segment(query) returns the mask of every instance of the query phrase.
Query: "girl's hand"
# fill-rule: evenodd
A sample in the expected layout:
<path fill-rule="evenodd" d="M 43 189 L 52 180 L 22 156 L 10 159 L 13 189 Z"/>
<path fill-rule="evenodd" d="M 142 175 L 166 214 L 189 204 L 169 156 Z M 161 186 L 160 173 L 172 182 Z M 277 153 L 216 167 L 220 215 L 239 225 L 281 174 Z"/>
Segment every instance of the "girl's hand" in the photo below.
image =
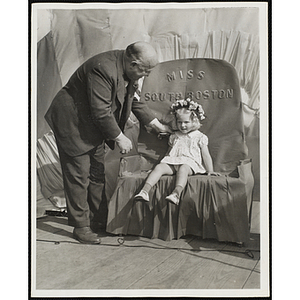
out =
<path fill-rule="evenodd" d="M 213 176 L 221 176 L 223 175 L 217 172 L 208 172 L 209 177 L 210 175 Z"/>

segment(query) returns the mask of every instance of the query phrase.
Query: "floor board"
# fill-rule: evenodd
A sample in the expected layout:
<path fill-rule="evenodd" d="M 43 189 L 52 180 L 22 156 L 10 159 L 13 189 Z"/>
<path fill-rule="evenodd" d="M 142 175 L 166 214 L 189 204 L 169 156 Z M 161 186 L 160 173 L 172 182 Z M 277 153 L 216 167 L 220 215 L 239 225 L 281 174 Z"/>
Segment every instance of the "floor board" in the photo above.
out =
<path fill-rule="evenodd" d="M 120 237 L 101 232 L 101 245 L 84 245 L 73 239 L 72 232 L 73 228 L 68 226 L 66 217 L 47 216 L 37 220 L 36 241 L 36 286 L 37 290 L 84 289 L 125 289 L 129 290 L 144 289 L 256 289 L 260 287 L 260 245 L 259 222 L 259 202 L 254 200 L 253 205 L 250 241 L 241 246 L 231 243 L 222 243 L 215 240 L 203 239 L 198 237 L 190 236 L 168 242 L 157 239 L 151 239 L 134 236 Z M 248 257 L 246 252 L 247 248 L 250 252 Z"/>
<path fill-rule="evenodd" d="M 242 287 L 249 275 L 249 270 L 245 268 L 240 268 L 226 262 L 221 261 L 229 259 L 227 255 L 216 255 L 217 259 L 208 258 L 200 254 L 183 252 L 179 252 L 171 256 L 151 272 L 129 288 L 145 289 L 143 288 L 156 289 L 204 289 L 227 288 L 233 289 Z"/>
<path fill-rule="evenodd" d="M 243 287 L 243 289 L 259 289 L 260 287 L 260 273 L 254 270 L 250 275 L 248 279 Z"/>

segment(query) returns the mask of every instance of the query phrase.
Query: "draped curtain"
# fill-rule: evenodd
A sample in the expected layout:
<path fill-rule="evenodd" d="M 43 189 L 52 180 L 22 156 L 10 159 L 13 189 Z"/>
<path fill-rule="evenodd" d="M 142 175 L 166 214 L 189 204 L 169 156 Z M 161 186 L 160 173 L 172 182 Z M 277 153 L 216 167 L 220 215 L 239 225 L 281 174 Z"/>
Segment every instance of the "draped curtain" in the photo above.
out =
<path fill-rule="evenodd" d="M 216 8 L 194 9 L 73 9 L 39 10 L 37 16 L 38 30 L 37 28 L 38 46 L 37 61 L 38 69 L 37 88 L 38 94 L 37 121 L 38 119 L 37 134 L 38 138 L 45 140 L 44 135 L 49 133 L 49 128 L 43 118 L 46 111 L 59 88 L 64 85 L 79 65 L 95 54 L 113 49 L 123 49 L 129 44 L 138 40 L 148 41 L 156 49 L 160 62 L 177 59 L 188 58 L 210 58 L 223 59 L 230 63 L 236 68 L 242 92 L 242 97 L 246 138 L 250 144 L 250 155 L 254 160 L 254 172 L 256 187 L 259 188 L 259 126 L 260 80 L 258 8 L 248 8 Z M 45 165 L 57 165 L 57 157 L 38 152 L 38 170 Z M 43 192 L 49 185 L 39 176 Z M 54 178 L 61 177 L 59 168 L 52 168 L 58 175 Z M 45 193 L 44 197 L 49 198 L 49 194 Z M 42 177 L 49 182 L 46 175 Z M 47 139 L 54 137 L 50 134 Z M 47 156 L 49 160 L 42 160 Z"/>

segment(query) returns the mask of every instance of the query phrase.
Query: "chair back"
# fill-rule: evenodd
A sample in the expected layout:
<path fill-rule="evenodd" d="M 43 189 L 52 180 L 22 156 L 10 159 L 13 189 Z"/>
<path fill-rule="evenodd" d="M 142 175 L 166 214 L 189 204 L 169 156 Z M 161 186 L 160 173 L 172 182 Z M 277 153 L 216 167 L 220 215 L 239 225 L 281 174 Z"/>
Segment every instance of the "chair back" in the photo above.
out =
<path fill-rule="evenodd" d="M 170 107 L 176 100 L 189 97 L 192 100 L 202 105 L 205 112 L 206 118 L 202 123 L 200 131 L 207 135 L 209 140 L 209 148 L 214 164 L 215 171 L 230 172 L 234 170 L 241 160 L 245 159 L 247 155 L 247 148 L 245 142 L 243 116 L 239 82 L 235 68 L 226 61 L 217 59 L 198 59 L 184 59 L 164 62 L 157 65 L 150 74 L 144 81 L 141 95 L 155 115 L 161 122 L 169 125 L 174 128 L 175 124 L 174 116 L 170 114 Z M 140 154 L 154 161 L 158 161 L 163 157 L 167 150 L 167 139 L 158 139 L 156 135 L 147 133 L 145 129 L 141 127 L 138 143 L 138 150 Z"/>

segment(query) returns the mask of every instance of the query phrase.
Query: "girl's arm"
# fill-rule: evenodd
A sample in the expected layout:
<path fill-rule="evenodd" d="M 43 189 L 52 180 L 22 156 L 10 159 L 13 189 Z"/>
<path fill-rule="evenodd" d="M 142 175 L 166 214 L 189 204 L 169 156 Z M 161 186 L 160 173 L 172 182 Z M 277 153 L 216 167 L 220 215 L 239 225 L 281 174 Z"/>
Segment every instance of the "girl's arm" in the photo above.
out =
<path fill-rule="evenodd" d="M 214 173 L 213 166 L 213 162 L 207 145 L 202 145 L 201 148 L 201 150 L 203 161 L 205 165 L 206 169 L 208 173 L 208 175 L 220 176 L 222 174 L 215 172 Z"/>

